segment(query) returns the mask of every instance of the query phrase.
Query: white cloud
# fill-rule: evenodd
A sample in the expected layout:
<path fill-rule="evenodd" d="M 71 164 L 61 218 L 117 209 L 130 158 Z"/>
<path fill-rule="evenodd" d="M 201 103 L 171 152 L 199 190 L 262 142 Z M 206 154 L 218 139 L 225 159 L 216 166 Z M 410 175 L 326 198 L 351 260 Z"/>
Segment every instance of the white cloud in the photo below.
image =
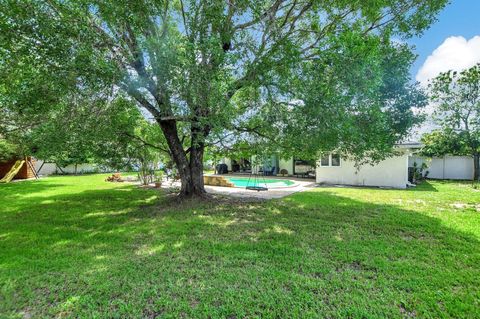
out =
<path fill-rule="evenodd" d="M 420 82 L 422 85 L 426 85 L 428 81 L 436 76 L 440 73 L 450 70 L 460 71 L 470 67 L 480 62 L 480 36 L 476 36 L 468 40 L 461 36 L 452 36 L 445 39 L 443 43 L 436 49 L 432 53 L 427 59 L 416 75 L 416 80 Z"/>

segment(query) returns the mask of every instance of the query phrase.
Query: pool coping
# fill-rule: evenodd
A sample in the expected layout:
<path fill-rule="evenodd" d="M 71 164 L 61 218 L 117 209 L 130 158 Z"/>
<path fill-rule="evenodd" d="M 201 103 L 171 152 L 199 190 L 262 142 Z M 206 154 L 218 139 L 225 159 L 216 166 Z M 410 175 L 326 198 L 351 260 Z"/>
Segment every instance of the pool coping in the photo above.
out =
<path fill-rule="evenodd" d="M 294 183 L 294 184 L 287 186 L 277 187 L 267 188 L 270 190 L 288 190 L 292 188 L 300 187 L 305 183 L 312 184 L 316 183 L 314 179 L 302 179 L 291 176 L 265 176 L 266 179 L 270 179 L 277 180 L 281 181 L 288 180 Z M 235 178 L 248 179 L 248 175 L 223 174 L 205 174 L 208 176 L 214 176 L 223 177 L 227 179 L 231 178 Z M 245 189 L 245 186 L 234 186 L 227 188 Z M 264 177 L 263 175 L 258 177 Z"/>
<path fill-rule="evenodd" d="M 290 181 L 294 183 L 292 184 L 287 186 L 275 187 L 268 187 L 268 183 L 265 183 L 265 184 L 269 190 L 272 189 L 287 189 L 299 186 L 301 184 L 297 181 L 288 179 L 281 179 L 269 178 L 272 180 L 278 180 L 279 182 L 284 181 Z M 243 179 L 248 180 L 246 179 L 250 179 L 246 177 L 226 176 L 223 176 L 228 180 L 232 178 Z M 245 189 L 248 186 L 232 186 L 235 188 Z M 233 182 L 232 183 L 235 185 Z"/>

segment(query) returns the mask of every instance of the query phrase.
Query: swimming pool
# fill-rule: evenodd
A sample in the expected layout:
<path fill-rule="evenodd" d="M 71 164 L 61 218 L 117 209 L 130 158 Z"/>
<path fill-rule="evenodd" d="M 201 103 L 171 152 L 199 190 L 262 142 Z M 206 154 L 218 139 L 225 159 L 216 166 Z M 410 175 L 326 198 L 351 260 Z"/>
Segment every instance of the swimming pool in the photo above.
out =
<path fill-rule="evenodd" d="M 295 182 L 290 180 L 276 179 L 269 179 L 261 177 L 256 178 L 252 177 L 249 182 L 249 178 L 228 177 L 227 180 L 234 184 L 235 187 L 242 187 L 244 188 L 248 186 L 255 186 L 271 188 L 277 188 L 290 187 L 295 185 Z"/>

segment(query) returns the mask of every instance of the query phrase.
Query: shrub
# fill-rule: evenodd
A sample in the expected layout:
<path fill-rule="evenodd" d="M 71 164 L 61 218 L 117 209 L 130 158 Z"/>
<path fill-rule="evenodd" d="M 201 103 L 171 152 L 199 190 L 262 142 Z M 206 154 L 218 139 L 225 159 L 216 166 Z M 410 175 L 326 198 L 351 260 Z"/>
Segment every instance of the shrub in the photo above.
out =
<path fill-rule="evenodd" d="M 154 179 L 156 183 L 161 183 L 163 179 L 163 171 L 159 170 L 157 171 L 156 171 L 154 175 Z"/>
<path fill-rule="evenodd" d="M 417 162 L 414 162 L 413 165 L 413 183 L 418 184 L 428 177 L 429 171 L 427 170 L 428 168 L 428 166 L 424 161 L 419 168 Z"/>

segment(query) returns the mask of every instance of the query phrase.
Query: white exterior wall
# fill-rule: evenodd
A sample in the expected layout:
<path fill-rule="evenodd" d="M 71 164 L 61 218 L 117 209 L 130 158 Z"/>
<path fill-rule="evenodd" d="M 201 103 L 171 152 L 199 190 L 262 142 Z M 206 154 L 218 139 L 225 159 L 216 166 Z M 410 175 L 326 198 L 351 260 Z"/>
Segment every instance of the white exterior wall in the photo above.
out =
<path fill-rule="evenodd" d="M 414 162 L 417 162 L 417 165 L 421 165 L 424 161 L 428 166 L 428 172 L 429 170 L 428 178 L 437 179 L 469 180 L 473 179 L 474 167 L 473 158 L 468 156 L 446 156 L 444 157 L 435 157 L 431 159 L 422 157 L 413 157 L 409 159 L 409 166 L 412 167 Z"/>
<path fill-rule="evenodd" d="M 361 166 L 357 172 L 354 161 L 345 160 L 341 158 L 340 166 L 336 167 L 328 167 L 320 166 L 320 163 L 317 164 L 316 173 L 316 183 L 337 184 L 367 186 L 374 186 L 400 188 L 406 188 L 408 181 L 408 154 L 399 156 L 391 157 L 373 166 L 368 164 Z"/>
<path fill-rule="evenodd" d="M 293 159 L 291 158 L 289 159 L 279 159 L 279 174 L 282 169 L 286 169 L 288 171 L 288 175 L 292 175 L 293 173 Z"/>
<path fill-rule="evenodd" d="M 260 171 L 263 165 L 259 162 L 257 162 L 257 157 L 256 155 L 252 155 L 250 158 L 251 165 L 251 169 L 253 174 L 258 174 Z"/>

